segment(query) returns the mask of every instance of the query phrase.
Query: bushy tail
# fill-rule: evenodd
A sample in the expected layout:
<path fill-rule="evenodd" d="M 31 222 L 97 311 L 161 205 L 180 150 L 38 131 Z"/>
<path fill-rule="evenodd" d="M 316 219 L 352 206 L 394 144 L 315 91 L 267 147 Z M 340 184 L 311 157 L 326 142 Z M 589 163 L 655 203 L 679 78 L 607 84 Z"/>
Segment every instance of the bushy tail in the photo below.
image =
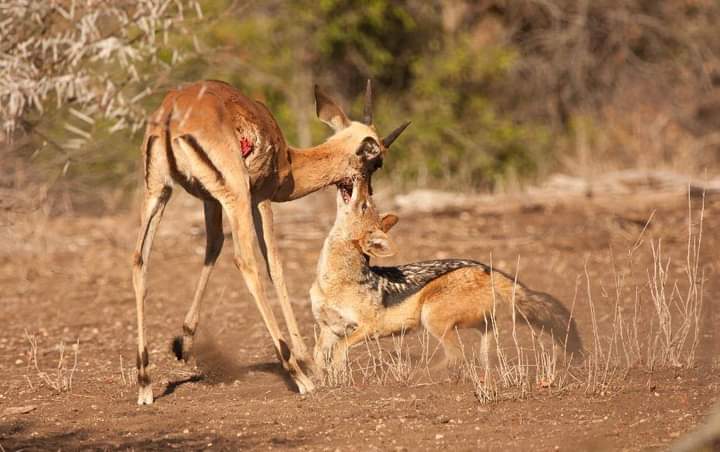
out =
<path fill-rule="evenodd" d="M 552 335 L 557 344 L 565 349 L 569 355 L 574 355 L 576 359 L 581 358 L 583 351 L 582 343 L 574 319 L 570 318 L 570 313 L 566 307 L 556 299 L 547 293 L 539 292 L 524 288 L 516 293 L 516 308 L 519 312 L 532 326 L 539 328 Z"/>

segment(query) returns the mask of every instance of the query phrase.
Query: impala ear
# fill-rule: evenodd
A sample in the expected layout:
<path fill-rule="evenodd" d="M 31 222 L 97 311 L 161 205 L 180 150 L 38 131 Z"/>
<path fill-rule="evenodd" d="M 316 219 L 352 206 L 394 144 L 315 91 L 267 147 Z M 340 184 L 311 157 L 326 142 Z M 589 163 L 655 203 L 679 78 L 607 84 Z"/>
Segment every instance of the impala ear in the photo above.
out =
<path fill-rule="evenodd" d="M 358 242 L 364 254 L 374 257 L 388 257 L 395 254 L 395 246 L 388 236 L 382 231 L 377 230 L 365 236 Z"/>
<path fill-rule="evenodd" d="M 350 121 L 340 107 L 316 85 L 315 86 L 316 113 L 319 119 L 327 124 L 337 132 L 349 126 L 350 125 Z"/>
<path fill-rule="evenodd" d="M 384 214 L 381 220 L 381 227 L 382 231 L 386 233 L 396 225 L 399 220 L 398 216 L 394 214 Z"/>

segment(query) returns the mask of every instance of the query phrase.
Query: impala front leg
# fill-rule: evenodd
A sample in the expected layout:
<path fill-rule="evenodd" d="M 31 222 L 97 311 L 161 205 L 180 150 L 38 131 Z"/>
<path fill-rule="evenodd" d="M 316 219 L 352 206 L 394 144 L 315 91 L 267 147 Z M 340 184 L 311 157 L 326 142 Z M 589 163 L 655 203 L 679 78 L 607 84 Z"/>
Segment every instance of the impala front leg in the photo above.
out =
<path fill-rule="evenodd" d="M 235 264 L 241 272 L 244 280 L 259 310 L 264 323 L 272 338 L 274 347 L 283 367 L 287 371 L 301 393 L 307 393 L 314 389 L 312 382 L 301 369 L 290 347 L 282 335 L 273 312 L 269 305 L 260 271 L 258 255 L 259 240 L 253 225 L 253 213 L 250 178 L 244 164 L 234 156 L 242 154 L 233 132 L 226 130 L 210 134 L 182 135 L 176 139 L 177 146 L 198 172 L 198 180 L 219 202 L 227 214 L 232 231 Z M 224 159 L 221 163 L 210 161 L 207 150 L 222 148 L 233 149 L 232 158 Z"/>
<path fill-rule="evenodd" d="M 253 210 L 256 233 L 260 240 L 261 250 L 268 266 L 268 270 L 276 291 L 288 330 L 293 350 L 298 358 L 304 362 L 309 362 L 308 350 L 299 329 L 295 315 L 289 298 L 282 265 L 276 243 L 274 231 L 273 213 L 270 200 L 266 200 L 259 203 Z"/>
<path fill-rule="evenodd" d="M 264 286 L 260 273 L 256 251 L 258 243 L 253 224 L 250 196 L 249 191 L 229 200 L 224 200 L 223 204 L 228 214 L 232 229 L 236 265 L 241 272 L 247 286 L 255 301 L 264 322 L 271 336 L 278 356 L 284 369 L 290 374 L 300 393 L 307 393 L 314 390 L 314 385 L 300 367 L 291 349 L 283 337 L 274 314 L 268 303 Z"/>

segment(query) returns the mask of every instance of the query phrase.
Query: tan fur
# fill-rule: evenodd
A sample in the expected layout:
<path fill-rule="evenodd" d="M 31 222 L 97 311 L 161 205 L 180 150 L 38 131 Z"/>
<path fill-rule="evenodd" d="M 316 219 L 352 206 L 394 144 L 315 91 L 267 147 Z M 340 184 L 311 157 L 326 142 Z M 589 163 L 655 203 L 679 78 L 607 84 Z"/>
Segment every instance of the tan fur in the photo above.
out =
<path fill-rule="evenodd" d="M 297 359 L 307 360 L 307 351 L 290 304 L 281 264 L 274 238 L 271 201 L 280 202 L 293 200 L 325 187 L 353 178 L 368 179 L 392 141 L 380 139 L 373 125 L 349 121 L 341 108 L 316 88 L 318 116 L 335 129 L 335 134 L 324 143 L 306 150 L 288 146 L 277 123 L 266 106 L 245 96 L 226 83 L 215 81 L 203 81 L 184 86 L 167 94 L 160 107 L 149 119 L 143 144 L 144 174 L 144 195 L 140 230 L 133 260 L 133 282 L 136 298 L 138 329 L 138 360 L 139 404 L 153 403 L 153 395 L 147 370 L 148 358 L 144 313 L 147 265 L 155 233 L 175 183 L 204 201 L 207 235 L 205 261 L 190 308 L 185 318 L 180 356 L 188 359 L 199 318 L 200 306 L 209 277 L 223 245 L 222 214 L 224 210 L 232 231 L 235 261 L 256 303 L 280 360 L 301 392 L 313 391 L 313 384 L 300 367 Z M 287 344 L 267 300 L 259 263 L 258 249 L 266 261 L 290 335 L 292 347 Z M 250 143 L 251 152 L 243 157 L 241 142 Z"/>
<path fill-rule="evenodd" d="M 310 292 L 314 313 L 321 330 L 320 339 L 315 348 L 315 360 L 326 365 L 338 365 L 344 361 L 349 348 L 369 337 L 379 337 L 410 330 L 421 325 L 442 343 L 448 363 L 456 363 L 463 356 L 455 329 L 475 328 L 484 333 L 492 329 L 491 317 L 498 311 L 512 312 L 513 302 L 521 323 L 527 322 L 550 333 L 560 345 L 566 345 L 569 352 L 578 354 L 582 349 L 576 327 L 565 308 L 551 296 L 530 289 L 503 274 L 480 265 L 462 267 L 443 274 L 428 282 L 418 291 L 396 304 L 389 306 L 383 305 L 382 293 L 369 282 L 367 256 L 375 255 L 367 248 L 359 249 L 355 243 L 373 235 L 387 242 L 387 248 L 393 248 L 385 233 L 398 219 L 393 216 L 379 217 L 368 196 L 366 200 L 354 199 L 347 206 L 339 202 L 336 221 L 324 245 L 318 268 L 318 276 Z M 487 364 L 487 335 L 483 335 L 481 351 Z M 367 192 L 356 189 L 359 196 L 367 196 Z M 371 205 L 366 209 L 358 208 L 364 203 Z"/>

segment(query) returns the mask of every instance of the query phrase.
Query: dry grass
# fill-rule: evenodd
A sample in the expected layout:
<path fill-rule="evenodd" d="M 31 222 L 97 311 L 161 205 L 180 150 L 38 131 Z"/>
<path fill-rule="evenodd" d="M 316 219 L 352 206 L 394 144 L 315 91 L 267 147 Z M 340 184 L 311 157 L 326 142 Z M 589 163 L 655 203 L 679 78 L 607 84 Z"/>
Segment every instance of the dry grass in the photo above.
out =
<path fill-rule="evenodd" d="M 403 331 L 391 338 L 392 344 L 390 348 L 385 348 L 379 338 L 366 338 L 363 343 L 365 354 L 355 353 L 338 366 L 328 366 L 320 375 L 319 387 L 346 387 L 358 384 L 366 385 L 371 384 L 383 385 L 390 384 L 410 385 L 416 382 L 419 376 L 430 375 L 429 366 L 437 349 L 437 346 L 431 355 L 429 348 L 429 336 L 427 332 L 419 335 L 420 356 L 416 356 L 411 352 L 407 332 Z"/>
<path fill-rule="evenodd" d="M 124 387 L 135 386 L 137 383 L 137 368 L 131 365 L 126 368 L 123 361 L 122 355 L 120 355 L 119 360 L 120 370 L 120 379 Z"/>
<path fill-rule="evenodd" d="M 689 367 L 693 365 L 698 344 L 700 319 L 703 301 L 704 273 L 700 266 L 700 256 L 705 200 L 703 195 L 701 207 L 698 214 L 696 227 L 693 222 L 692 198 L 688 196 L 688 227 L 687 254 L 684 270 L 687 280 L 687 289 L 683 295 L 677 281 L 669 281 L 670 258 L 663 258 L 660 240 L 651 244 L 654 263 L 652 273 L 648 272 L 648 282 L 659 328 L 653 339 L 653 344 L 649 349 L 646 364 L 649 369 L 668 366 L 675 367 Z"/>
<path fill-rule="evenodd" d="M 57 393 L 68 392 L 72 390 L 73 378 L 77 369 L 79 348 L 79 338 L 72 347 L 73 352 L 72 367 L 68 367 L 69 363 L 65 353 L 65 343 L 61 341 L 57 347 L 59 354 L 58 361 L 55 369 L 46 371 L 42 370 L 38 359 L 38 341 L 36 335 L 30 335 L 26 330 L 25 335 L 30 347 L 28 352 L 29 358 L 28 369 L 32 368 L 39 383 L 38 385 L 33 385 L 31 376 L 25 375 L 31 390 L 38 386 L 43 385 Z"/>

